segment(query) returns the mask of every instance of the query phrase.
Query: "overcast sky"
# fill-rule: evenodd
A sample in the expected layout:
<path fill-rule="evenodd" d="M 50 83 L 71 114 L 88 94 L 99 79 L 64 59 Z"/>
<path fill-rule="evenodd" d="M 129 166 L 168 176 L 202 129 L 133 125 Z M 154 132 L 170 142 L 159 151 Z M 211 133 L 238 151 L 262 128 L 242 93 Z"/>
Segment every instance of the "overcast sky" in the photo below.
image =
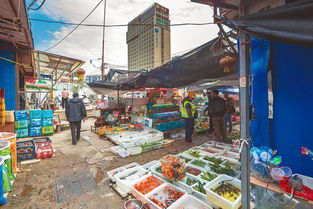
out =
<path fill-rule="evenodd" d="M 191 22 L 194 23 L 213 22 L 212 10 L 209 6 L 193 3 L 189 0 L 107 0 L 107 7 L 106 24 L 126 24 L 155 2 L 169 8 L 171 24 Z M 102 28 L 96 27 L 88 27 L 80 26 L 75 32 L 59 45 L 48 52 L 54 53 L 84 60 L 88 63 L 84 66 L 89 73 L 95 70 L 89 63 L 89 60 L 96 59 L 101 57 L 102 34 Z M 30 12 L 30 17 L 35 18 L 64 21 L 78 23 L 96 6 L 99 0 L 46 0 L 46 2 L 40 10 Z M 171 27 L 171 52 L 174 56 L 181 52 L 194 48 L 214 38 L 217 33 L 217 25 L 206 25 L 204 26 L 187 26 Z M 120 27 L 116 28 L 106 28 L 105 49 L 105 62 L 117 65 L 122 65 L 127 66 L 127 52 L 126 35 L 127 27 Z M 66 35 L 75 26 L 69 26 L 31 21 L 35 48 L 44 51 Z M 103 2 L 84 23 L 102 24 L 103 18 Z M 96 66 L 101 64 L 95 61 Z M 28 4 L 32 0 L 27 0 Z"/>

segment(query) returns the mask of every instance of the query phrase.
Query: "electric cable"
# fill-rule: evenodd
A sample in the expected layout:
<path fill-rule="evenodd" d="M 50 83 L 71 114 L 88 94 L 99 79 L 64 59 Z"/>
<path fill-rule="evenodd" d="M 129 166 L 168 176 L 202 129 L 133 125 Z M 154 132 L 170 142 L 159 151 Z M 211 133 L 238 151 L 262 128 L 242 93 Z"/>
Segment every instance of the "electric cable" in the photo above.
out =
<path fill-rule="evenodd" d="M 48 20 L 33 18 L 28 18 L 32 21 L 37 21 L 41 22 L 58 24 L 69 25 L 81 26 L 98 27 L 118 27 L 137 26 L 158 26 L 160 25 L 152 24 L 110 24 L 106 25 L 100 24 L 84 24 L 82 23 L 83 21 L 80 23 L 64 22 L 62 21 Z M 207 25 L 216 24 L 212 22 L 205 22 L 203 23 L 178 23 L 170 24 L 167 26 L 196 26 Z M 166 26 L 167 25 L 162 25 L 162 26 Z"/>
<path fill-rule="evenodd" d="M 31 10 L 39 10 L 44 4 L 46 0 L 43 0 L 40 5 L 36 8 L 31 8 L 31 6 L 30 6 L 26 9 Z M 36 2 L 37 2 L 37 1 L 36 0 Z"/>
<path fill-rule="evenodd" d="M 100 0 L 98 4 L 94 7 L 88 15 L 78 24 L 63 38 L 56 43 L 52 46 L 50 47 L 46 50 L 44 51 L 48 51 L 53 48 L 60 44 L 62 42 L 70 35 L 85 21 L 96 9 L 103 1 L 104 0 Z"/>

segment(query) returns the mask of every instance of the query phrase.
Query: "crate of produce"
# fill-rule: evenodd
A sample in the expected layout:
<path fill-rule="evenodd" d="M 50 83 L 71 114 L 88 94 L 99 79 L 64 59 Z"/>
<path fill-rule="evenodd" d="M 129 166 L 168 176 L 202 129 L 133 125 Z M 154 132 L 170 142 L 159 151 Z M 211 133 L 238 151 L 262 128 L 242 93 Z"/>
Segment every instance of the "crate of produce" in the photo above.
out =
<path fill-rule="evenodd" d="M 41 136 L 42 134 L 42 128 L 40 127 L 30 127 L 29 136 Z"/>
<path fill-rule="evenodd" d="M 140 146 L 142 150 L 142 152 L 147 152 L 158 149 L 162 148 L 162 143 L 160 142 L 151 142 L 153 143 L 141 144 Z"/>
<path fill-rule="evenodd" d="M 28 128 L 29 127 L 28 120 L 18 120 L 20 121 L 16 121 L 15 124 L 15 128 L 18 129 Z"/>
<path fill-rule="evenodd" d="M 36 144 L 36 158 L 38 159 L 42 159 L 51 158 L 53 156 L 54 152 L 54 150 L 51 143 L 48 144 L 44 143 L 39 143 L 38 147 Z"/>
<path fill-rule="evenodd" d="M 53 126 L 53 118 L 43 118 L 42 121 L 42 126 L 44 127 Z"/>
<path fill-rule="evenodd" d="M 161 162 L 162 176 L 175 182 L 177 182 L 182 179 L 186 176 L 185 163 L 185 161 L 176 156 L 171 155 L 167 155 L 161 159 Z"/>
<path fill-rule="evenodd" d="M 18 129 L 14 132 L 16 132 L 17 138 L 21 138 L 28 137 L 29 136 L 29 132 L 28 128 L 24 128 L 26 129 Z"/>
<path fill-rule="evenodd" d="M 20 161 L 26 160 L 33 159 L 35 158 L 36 152 L 35 144 L 32 140 L 28 140 L 28 141 L 17 142 L 16 146 L 17 152 L 17 160 Z"/>
<path fill-rule="evenodd" d="M 54 127 L 53 126 L 50 126 L 46 127 L 42 127 L 42 134 L 45 135 L 49 135 L 54 134 Z"/>
<path fill-rule="evenodd" d="M 137 166 L 132 168 L 131 168 L 119 173 L 115 175 L 116 183 L 116 184 L 126 192 L 129 193 L 131 190 L 131 184 L 144 176 L 147 176 L 148 172 L 143 168 L 141 166 Z"/>
<path fill-rule="evenodd" d="M 18 110 L 20 111 L 15 111 L 15 120 L 17 121 L 24 120 L 28 120 L 28 114 L 27 110 Z"/>
<path fill-rule="evenodd" d="M 237 209 L 240 207 L 241 203 L 241 184 L 240 180 L 232 178 L 232 177 L 225 175 L 220 175 L 220 176 L 204 186 L 208 200 L 212 202 L 218 206 L 224 209 Z"/>
<path fill-rule="evenodd" d="M 151 208 L 159 209 L 168 208 L 170 209 L 172 205 L 186 194 L 183 190 L 173 185 L 172 185 L 165 183 L 159 187 L 152 192 L 147 195 L 148 203 L 149 204 Z"/>
<path fill-rule="evenodd" d="M 42 119 L 38 119 L 34 118 L 36 119 L 30 119 L 30 127 L 42 127 Z"/>
<path fill-rule="evenodd" d="M 157 188 L 164 184 L 164 181 L 157 177 L 155 176 L 149 175 L 139 179 L 138 181 L 133 183 L 131 186 L 131 192 L 133 196 L 140 200 L 144 203 L 147 203 L 147 200 L 146 195 L 153 191 Z"/>
<path fill-rule="evenodd" d="M 48 137 L 41 137 L 39 138 L 34 138 L 33 140 L 37 148 L 41 146 L 46 146 L 52 143 L 51 139 Z"/>
<path fill-rule="evenodd" d="M 44 119 L 49 118 L 53 118 L 53 111 L 51 110 L 43 110 L 42 113 L 42 118 Z"/>
<path fill-rule="evenodd" d="M 38 109 L 34 110 L 30 110 L 30 119 L 41 119 L 42 117 L 42 110 Z"/>

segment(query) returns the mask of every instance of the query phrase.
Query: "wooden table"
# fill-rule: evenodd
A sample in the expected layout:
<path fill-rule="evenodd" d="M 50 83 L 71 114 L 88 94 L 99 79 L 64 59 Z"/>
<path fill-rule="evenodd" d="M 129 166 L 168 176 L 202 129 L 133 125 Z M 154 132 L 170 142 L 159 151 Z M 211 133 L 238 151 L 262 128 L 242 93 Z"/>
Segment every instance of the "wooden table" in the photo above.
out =
<path fill-rule="evenodd" d="M 282 193 L 285 194 L 290 195 L 290 193 L 285 192 L 280 186 L 272 183 L 267 183 L 260 180 L 254 177 L 250 177 L 250 183 L 260 187 L 267 188 L 267 189 L 278 193 Z M 295 197 L 294 198 L 300 201 L 302 201 L 308 204 L 309 204 L 313 205 L 313 201 L 312 200 L 308 200 L 302 197 L 297 197 L 299 196 Z"/>

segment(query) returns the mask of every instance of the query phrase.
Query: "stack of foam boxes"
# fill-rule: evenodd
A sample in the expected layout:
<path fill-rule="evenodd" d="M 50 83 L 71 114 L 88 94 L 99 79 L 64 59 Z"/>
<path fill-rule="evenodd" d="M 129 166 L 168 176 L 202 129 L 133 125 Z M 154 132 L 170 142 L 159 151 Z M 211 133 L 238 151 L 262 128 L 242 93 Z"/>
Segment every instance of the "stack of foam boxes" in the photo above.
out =
<path fill-rule="evenodd" d="M 33 137 L 37 136 L 41 136 L 42 134 L 42 110 L 38 109 L 34 110 L 30 110 L 30 126 L 29 135 Z"/>
<path fill-rule="evenodd" d="M 50 135 L 54 133 L 53 118 L 53 111 L 51 110 L 43 110 L 42 113 L 42 134 L 45 135 Z"/>
<path fill-rule="evenodd" d="M 18 139 L 19 138 L 27 137 L 29 136 L 29 132 L 28 113 L 26 110 L 22 110 L 18 111 L 15 111 L 15 131 Z"/>

